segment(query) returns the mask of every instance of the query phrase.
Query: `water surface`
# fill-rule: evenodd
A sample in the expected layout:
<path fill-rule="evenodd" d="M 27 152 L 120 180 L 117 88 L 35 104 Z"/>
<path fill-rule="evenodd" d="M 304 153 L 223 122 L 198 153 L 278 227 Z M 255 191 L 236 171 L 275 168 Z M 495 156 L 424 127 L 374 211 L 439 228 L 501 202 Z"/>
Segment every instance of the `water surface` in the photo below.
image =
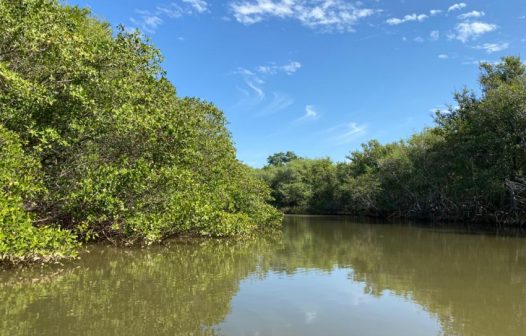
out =
<path fill-rule="evenodd" d="M 241 242 L 222 240 L 179 242 L 147 249 L 123 249 L 100 245 L 90 246 L 79 261 L 68 265 L 18 271 L 0 271 L 0 335 L 330 335 L 480 335 L 523 336 L 526 331 L 526 239 L 519 236 L 475 233 L 467 231 L 396 224 L 361 223 L 348 217 L 286 217 L 282 235 Z"/>

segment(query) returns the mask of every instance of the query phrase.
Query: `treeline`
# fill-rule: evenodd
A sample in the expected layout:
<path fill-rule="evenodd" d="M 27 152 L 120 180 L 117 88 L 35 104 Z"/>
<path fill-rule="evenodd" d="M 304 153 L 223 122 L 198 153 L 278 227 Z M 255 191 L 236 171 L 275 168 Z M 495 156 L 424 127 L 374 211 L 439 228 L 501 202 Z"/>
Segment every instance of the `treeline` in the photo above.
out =
<path fill-rule="evenodd" d="M 374 140 L 362 145 L 362 150 L 351 152 L 346 162 L 334 163 L 329 159 L 312 159 L 300 158 L 291 152 L 274 154 L 268 158 L 268 165 L 258 172 L 272 189 L 275 205 L 286 212 L 297 213 L 328 214 L 338 213 L 386 217 L 398 217 L 431 220 L 464 221 L 521 225 L 526 223 L 526 67 L 518 57 L 505 57 L 500 64 L 481 64 L 480 94 L 467 90 L 455 94 L 456 105 L 445 111 L 436 111 L 434 127 L 426 129 L 406 140 L 384 145 Z"/>
<path fill-rule="evenodd" d="M 0 262 L 69 256 L 74 255 L 79 240 L 106 239 L 119 242 L 149 244 L 173 235 L 184 234 L 212 236 L 241 235 L 280 223 L 280 214 L 266 202 L 270 197 L 268 187 L 253 175 L 253 171 L 238 161 L 222 112 L 213 105 L 198 99 L 178 97 L 161 66 L 162 56 L 139 32 L 130 32 L 121 26 L 116 33 L 107 23 L 95 20 L 87 9 L 65 6 L 54 0 L 13 0 L 0 3 Z"/>

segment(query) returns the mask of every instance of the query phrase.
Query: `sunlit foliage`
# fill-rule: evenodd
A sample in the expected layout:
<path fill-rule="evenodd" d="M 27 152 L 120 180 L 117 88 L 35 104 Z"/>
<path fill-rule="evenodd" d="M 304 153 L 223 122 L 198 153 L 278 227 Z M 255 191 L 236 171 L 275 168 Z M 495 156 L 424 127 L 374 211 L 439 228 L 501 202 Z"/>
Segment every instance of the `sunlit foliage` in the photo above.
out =
<path fill-rule="evenodd" d="M 131 32 L 120 26 L 116 32 L 107 24 L 91 17 L 88 10 L 66 6 L 51 0 L 15 0 L 0 2 L 0 125 L 3 134 L 19 141 L 19 155 L 33 162 L 39 181 L 39 193 L 20 194 L 3 209 L 20 218 L 12 220 L 15 230 L 31 224 L 51 228 L 59 227 L 86 240 L 104 237 L 113 241 L 152 243 L 175 234 L 188 234 L 212 236 L 242 235 L 279 223 L 280 215 L 265 202 L 269 196 L 268 188 L 254 177 L 252 172 L 238 161 L 223 113 L 212 104 L 193 98 L 179 98 L 161 66 L 162 56 L 138 31 Z M 1 143 L 3 155 L 12 155 L 10 147 Z M 2 244 L 10 244 L 11 232 L 2 237 Z M 25 179 L 18 173 L 12 178 Z"/>

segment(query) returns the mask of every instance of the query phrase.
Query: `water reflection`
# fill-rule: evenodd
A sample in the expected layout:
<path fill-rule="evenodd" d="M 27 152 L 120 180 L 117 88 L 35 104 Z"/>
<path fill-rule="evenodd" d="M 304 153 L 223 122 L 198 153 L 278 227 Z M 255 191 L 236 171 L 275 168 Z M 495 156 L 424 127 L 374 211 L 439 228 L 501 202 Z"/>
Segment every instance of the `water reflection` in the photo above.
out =
<path fill-rule="evenodd" d="M 3 317 L 0 331 L 6 335 L 177 335 L 213 334 L 210 327 L 222 321 L 230 310 L 230 300 L 237 291 L 239 281 L 255 271 L 254 247 L 249 243 L 235 243 L 224 241 L 209 241 L 196 244 L 174 244 L 168 248 L 154 248 L 147 250 L 125 250 L 101 246 L 92 248 L 91 253 L 83 255 L 79 267 L 65 270 L 58 275 L 42 279 L 32 272 L 23 272 L 16 277 L 27 279 L 19 282 L 4 277 L 0 291 L 0 311 Z"/>
<path fill-rule="evenodd" d="M 440 321 L 444 333 L 450 335 L 523 335 L 526 328 L 526 240 L 522 238 L 454 233 L 444 230 L 413 227 L 405 225 L 381 224 L 366 225 L 339 218 L 321 218 L 293 217 L 286 228 L 285 243 L 290 249 L 287 255 L 287 267 L 291 270 L 298 266 L 330 270 L 331 264 L 342 268 L 351 267 L 350 277 L 353 281 L 366 283 L 365 291 L 369 294 L 379 296 L 388 291 L 418 304 L 431 313 Z"/>
<path fill-rule="evenodd" d="M 0 335 L 190 335 L 213 334 L 240 335 L 310 335 L 322 334 L 341 335 L 523 335 L 526 328 L 526 238 L 463 234 L 404 225 L 355 223 L 352 219 L 317 217 L 287 217 L 282 237 L 242 242 L 222 241 L 181 242 L 145 250 L 126 250 L 94 245 L 79 263 L 66 267 L 41 270 L 3 271 L 0 275 Z"/>

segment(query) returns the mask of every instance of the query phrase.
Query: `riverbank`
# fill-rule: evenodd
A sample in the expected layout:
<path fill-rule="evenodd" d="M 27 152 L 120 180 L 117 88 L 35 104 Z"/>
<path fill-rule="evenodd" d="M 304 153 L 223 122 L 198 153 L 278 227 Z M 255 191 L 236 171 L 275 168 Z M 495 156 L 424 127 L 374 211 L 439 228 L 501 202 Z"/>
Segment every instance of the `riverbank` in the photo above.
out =
<path fill-rule="evenodd" d="M 436 110 L 434 125 L 419 132 L 406 139 L 391 143 L 383 144 L 376 140 L 370 140 L 359 149 L 350 152 L 345 162 L 334 162 L 328 158 L 313 159 L 301 157 L 291 151 L 277 153 L 268 157 L 268 165 L 256 171 L 270 188 L 274 206 L 285 211 L 330 214 L 340 213 L 388 218 L 403 218 L 436 221 L 452 221 L 464 223 L 477 223 L 500 226 L 526 226 L 526 107 L 526 66 L 519 57 L 504 57 L 500 63 L 481 63 L 479 81 L 481 90 L 464 90 L 454 94 L 454 103 L 446 110 Z"/>

